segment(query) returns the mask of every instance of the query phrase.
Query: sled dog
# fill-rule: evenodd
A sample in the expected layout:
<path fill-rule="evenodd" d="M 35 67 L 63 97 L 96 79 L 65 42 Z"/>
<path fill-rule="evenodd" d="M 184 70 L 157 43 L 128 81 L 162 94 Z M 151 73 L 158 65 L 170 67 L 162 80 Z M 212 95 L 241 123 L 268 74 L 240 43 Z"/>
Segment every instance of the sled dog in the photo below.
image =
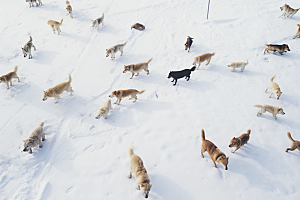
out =
<path fill-rule="evenodd" d="M 115 52 L 116 54 L 119 50 L 121 53 L 121 57 L 123 53 L 123 49 L 127 42 L 127 41 L 123 44 L 118 44 L 108 49 L 106 49 L 106 57 L 108 57 L 111 53 L 111 59 L 114 60 L 115 56 Z"/>
<path fill-rule="evenodd" d="M 290 151 L 293 151 L 297 148 L 300 152 L 300 141 L 295 141 L 291 136 L 290 132 L 287 132 L 288 138 L 292 141 L 291 148 L 287 148 L 286 151 L 287 153 L 290 149 Z"/>
<path fill-rule="evenodd" d="M 43 91 L 44 93 L 43 98 L 44 96 L 43 101 L 47 100 L 48 97 L 54 97 L 56 101 L 55 103 L 57 103 L 59 98 L 60 98 L 59 95 L 63 93 L 65 91 L 70 92 L 70 97 L 74 91 L 73 91 L 71 86 L 71 82 L 72 80 L 70 74 L 67 76 L 69 77 L 67 82 L 64 82 L 57 85 L 45 91 Z"/>
<path fill-rule="evenodd" d="M 196 68 L 194 65 L 191 69 L 186 69 L 179 71 L 170 71 L 168 77 L 167 77 L 168 79 L 172 77 L 174 79 L 170 82 L 174 82 L 175 79 L 175 83 L 173 85 L 175 86 L 177 82 L 178 79 L 185 77 L 185 80 L 186 78 L 188 82 L 189 81 L 191 72 L 196 70 L 194 69 Z"/>
<path fill-rule="evenodd" d="M 286 44 L 279 45 L 271 44 L 266 44 L 264 45 L 268 47 L 264 50 L 264 55 L 265 53 L 265 52 L 274 51 L 272 52 L 278 51 L 282 56 L 284 51 L 285 52 L 290 51 L 289 46 Z"/>
<path fill-rule="evenodd" d="M 247 144 L 247 143 L 250 138 L 251 129 L 250 131 L 250 128 L 247 132 L 247 133 L 242 134 L 241 136 L 232 138 L 232 139 L 229 145 L 230 149 L 231 147 L 235 147 L 235 150 L 231 151 L 233 153 L 239 149 L 239 148 L 245 144 Z"/>
<path fill-rule="evenodd" d="M 101 14 L 103 15 L 95 20 L 92 20 L 92 27 L 97 27 L 97 31 L 99 28 L 99 26 L 101 22 L 103 27 L 104 23 L 103 24 L 104 17 L 104 13 Z"/>
<path fill-rule="evenodd" d="M 298 27 L 298 32 L 294 38 L 293 39 L 297 38 L 295 37 L 300 37 L 300 28 L 300 24 L 297 24 L 297 25 L 299 28 Z"/>
<path fill-rule="evenodd" d="M 136 94 L 141 94 L 145 92 L 145 90 L 139 91 L 135 89 L 128 89 L 126 90 L 116 90 L 111 93 L 112 94 L 108 96 L 111 98 L 116 97 L 117 99 L 118 100 L 114 103 L 115 105 L 118 101 L 118 105 L 119 105 L 123 97 L 124 98 L 130 96 L 132 97 L 129 99 L 136 99 L 133 102 L 133 103 L 136 102 L 137 98 Z"/>
<path fill-rule="evenodd" d="M 271 113 L 275 119 L 277 119 L 276 115 L 279 114 L 285 115 L 283 114 L 285 114 L 282 108 L 280 107 L 273 106 L 269 105 L 254 105 L 254 107 L 257 107 L 262 108 L 258 111 L 257 115 L 258 117 L 258 115 L 266 112 L 267 111 Z"/>
<path fill-rule="evenodd" d="M 219 150 L 215 144 L 210 141 L 205 139 L 205 134 L 203 128 L 201 131 L 202 144 L 201 147 L 201 155 L 204 159 L 203 153 L 207 151 L 214 164 L 214 167 L 218 168 L 215 162 L 216 162 L 220 163 L 224 168 L 226 170 L 228 169 L 227 164 L 228 166 L 228 161 L 229 157 L 226 157 L 226 156 L 223 152 Z"/>
<path fill-rule="evenodd" d="M 135 154 L 134 154 L 132 145 L 129 145 L 128 148 L 128 154 L 130 159 L 129 164 L 129 174 L 128 178 L 131 179 L 132 177 L 132 173 L 134 174 L 137 185 L 137 189 L 142 191 L 144 197 L 147 198 L 149 198 L 148 197 L 152 184 L 150 184 L 150 180 L 141 158 Z"/>
<path fill-rule="evenodd" d="M 72 13 L 72 8 L 69 1 L 67 0 L 66 1 L 66 6 L 67 4 L 66 9 L 67 10 L 71 18 L 73 18 Z"/>
<path fill-rule="evenodd" d="M 191 46 L 193 42 L 193 40 L 191 39 L 194 39 L 189 36 L 187 36 L 187 40 L 185 44 L 184 43 L 185 47 L 185 50 L 189 49 L 188 50 L 189 53 Z"/>
<path fill-rule="evenodd" d="M 273 81 L 275 77 L 275 73 L 270 79 L 270 83 L 267 87 L 265 91 L 266 93 L 267 91 L 267 90 L 271 88 L 272 90 L 271 94 L 270 94 L 269 98 L 271 98 L 272 94 L 275 94 L 276 99 L 278 100 L 282 93 L 278 84 L 274 82 Z"/>
<path fill-rule="evenodd" d="M 248 63 L 248 59 L 247 62 L 231 62 L 230 66 L 229 64 L 228 67 L 232 67 L 234 69 L 230 70 L 233 72 L 235 69 L 236 68 L 241 68 L 241 72 L 243 72 L 245 68 L 245 67 Z"/>
<path fill-rule="evenodd" d="M 139 30 L 140 30 L 140 31 L 145 29 L 145 26 L 139 23 L 135 23 L 135 24 L 131 26 L 131 31 L 132 29 L 133 28 Z"/>
<path fill-rule="evenodd" d="M 109 99 L 107 99 L 99 110 L 98 109 L 97 116 L 94 118 L 98 119 L 102 116 L 106 119 L 110 109 L 111 109 L 111 100 Z"/>
<path fill-rule="evenodd" d="M 30 59 L 32 58 L 31 49 L 33 47 L 35 52 L 36 49 L 32 42 L 32 38 L 30 35 L 30 39 L 25 45 L 23 49 L 21 46 L 22 51 L 24 55 L 24 57 L 26 57 L 28 53 L 29 59 Z"/>
<path fill-rule="evenodd" d="M 193 65 L 197 66 L 195 65 L 198 64 L 197 71 L 200 66 L 202 62 L 207 61 L 206 66 L 210 63 L 212 56 L 216 55 L 215 54 L 215 52 L 211 53 L 207 53 L 196 57 L 194 59 Z"/>
<path fill-rule="evenodd" d="M 148 65 L 152 60 L 152 58 L 148 60 L 148 62 L 141 63 L 128 65 L 124 65 L 124 68 L 123 73 L 126 73 L 128 71 L 132 73 L 132 75 L 130 79 L 132 79 L 135 73 L 137 73 L 136 75 L 137 77 L 142 70 L 143 70 L 147 72 L 147 76 L 149 74 Z"/>
<path fill-rule="evenodd" d="M 30 7 L 33 7 L 35 5 L 32 3 L 36 3 L 36 6 L 42 5 L 42 1 L 40 0 L 38 0 L 38 2 L 37 4 L 37 0 L 26 0 L 26 2 L 29 2 Z"/>
<path fill-rule="evenodd" d="M 30 154 L 32 154 L 32 148 L 36 147 L 38 144 L 40 149 L 41 148 L 43 147 L 42 141 L 46 140 L 45 139 L 45 135 L 43 127 L 44 123 L 42 121 L 39 126 L 33 130 L 33 131 L 30 136 L 27 140 L 23 140 L 24 144 L 24 148 L 23 150 L 24 152 L 29 151 Z"/>
<path fill-rule="evenodd" d="M 291 8 L 289 5 L 285 4 L 283 5 L 285 6 L 280 7 L 281 11 L 283 11 L 283 14 L 279 17 L 289 17 L 289 18 L 293 16 L 297 13 L 300 8 L 296 9 Z"/>
<path fill-rule="evenodd" d="M 61 19 L 61 22 L 56 21 L 52 20 L 50 20 L 46 23 L 49 25 L 50 25 L 55 35 L 55 28 L 57 30 L 58 34 L 59 35 L 61 31 L 60 26 L 62 25 L 63 19 Z"/>
<path fill-rule="evenodd" d="M 7 84 L 7 89 L 9 89 L 9 82 L 11 87 L 12 85 L 12 78 L 17 78 L 18 80 L 18 82 L 20 82 L 19 77 L 18 78 L 16 71 L 17 73 L 18 66 L 15 66 L 14 70 L 13 72 L 9 72 L 9 73 L 0 77 L 0 83 L 3 82 Z"/>

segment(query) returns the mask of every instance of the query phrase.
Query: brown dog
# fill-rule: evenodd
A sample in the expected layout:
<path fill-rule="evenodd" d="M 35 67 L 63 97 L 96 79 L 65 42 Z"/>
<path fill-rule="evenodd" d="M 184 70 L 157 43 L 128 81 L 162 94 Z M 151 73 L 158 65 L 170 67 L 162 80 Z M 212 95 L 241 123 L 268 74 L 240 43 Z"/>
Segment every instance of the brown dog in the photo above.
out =
<path fill-rule="evenodd" d="M 118 100 L 114 103 L 115 105 L 118 101 L 118 105 L 119 105 L 123 97 L 124 98 L 130 96 L 132 97 L 129 99 L 135 99 L 135 101 L 133 101 L 133 103 L 136 102 L 137 98 L 136 94 L 141 94 L 145 92 L 145 90 L 139 91 L 135 89 L 128 89 L 126 90 L 116 90 L 111 93 L 112 94 L 108 96 L 111 98 L 116 97 L 117 99 Z"/>
<path fill-rule="evenodd" d="M 236 138 L 237 137 L 232 138 L 231 143 L 230 141 L 229 147 L 236 147 L 236 149 L 232 151 L 231 152 L 233 153 L 239 149 L 239 148 L 245 144 L 247 144 L 247 143 L 250 138 L 250 134 L 251 130 L 249 129 L 247 132 Z"/>
<path fill-rule="evenodd" d="M 224 169 L 226 170 L 228 169 L 227 164 L 228 166 L 228 161 L 229 157 L 225 157 L 227 156 L 221 151 L 217 148 L 217 146 L 210 141 L 205 139 L 205 134 L 203 128 L 201 131 L 202 144 L 201 147 L 201 155 L 204 159 L 203 153 L 206 151 L 207 151 L 214 164 L 214 165 L 217 169 L 216 163 L 214 162 L 217 162 L 223 165 Z"/>
<path fill-rule="evenodd" d="M 185 47 L 185 50 L 189 49 L 188 50 L 189 53 L 191 46 L 193 42 L 193 40 L 191 39 L 194 39 L 189 36 L 187 36 L 187 40 L 185 44 L 184 43 Z"/>
<path fill-rule="evenodd" d="M 215 52 L 211 53 L 207 53 L 196 57 L 195 56 L 193 64 L 195 67 L 198 62 L 198 64 L 197 71 L 200 66 L 202 62 L 207 61 L 206 65 L 208 65 L 210 63 L 211 59 L 211 57 L 215 55 Z"/>
<path fill-rule="evenodd" d="M 287 148 L 286 151 L 287 153 L 290 149 L 290 151 L 294 151 L 296 148 L 300 151 L 300 141 L 296 141 L 292 139 L 294 138 L 292 138 L 290 132 L 287 132 L 288 138 L 292 141 L 291 148 Z"/>
<path fill-rule="evenodd" d="M 289 46 L 287 44 L 277 45 L 270 44 L 266 44 L 264 45 L 268 47 L 264 50 L 264 55 L 266 51 L 268 52 L 270 51 L 274 51 L 272 52 L 278 51 L 282 56 L 284 51 L 285 52 L 290 51 Z"/>
<path fill-rule="evenodd" d="M 18 78 L 16 71 L 17 73 L 18 66 L 15 66 L 14 70 L 13 72 L 9 72 L 9 73 L 0 77 L 0 83 L 3 82 L 5 82 L 7 85 L 7 89 L 9 89 L 9 83 L 10 81 L 10 86 L 12 86 L 12 78 L 17 78 L 18 80 L 18 82 L 20 82 L 19 77 Z"/>
<path fill-rule="evenodd" d="M 300 28 L 300 24 L 297 24 L 297 25 L 299 28 L 298 27 L 298 32 L 294 38 L 293 39 L 297 38 L 295 37 L 300 37 Z"/>
<path fill-rule="evenodd" d="M 145 29 L 145 26 L 139 23 L 135 23 L 135 24 L 131 26 L 131 31 L 132 29 L 133 28 L 139 30 L 140 30 L 140 31 Z"/>
<path fill-rule="evenodd" d="M 61 19 L 61 22 L 59 22 L 52 20 L 50 20 L 46 23 L 49 25 L 50 25 L 55 35 L 55 28 L 57 30 L 58 34 L 59 35 L 61 31 L 60 26 L 62 25 L 63 19 Z"/>
<path fill-rule="evenodd" d="M 123 73 L 126 73 L 128 71 L 132 73 L 132 75 L 130 79 L 132 79 L 135 73 L 137 73 L 136 75 L 137 77 L 142 70 L 143 70 L 147 72 L 147 76 L 149 74 L 148 65 L 152 60 L 152 58 L 148 60 L 148 62 L 141 63 L 128 65 L 124 65 L 124 69 Z"/>
<path fill-rule="evenodd" d="M 66 5 L 67 5 L 66 9 L 68 12 L 71 18 L 73 18 L 72 13 L 72 8 L 69 1 L 67 0 L 66 1 Z"/>

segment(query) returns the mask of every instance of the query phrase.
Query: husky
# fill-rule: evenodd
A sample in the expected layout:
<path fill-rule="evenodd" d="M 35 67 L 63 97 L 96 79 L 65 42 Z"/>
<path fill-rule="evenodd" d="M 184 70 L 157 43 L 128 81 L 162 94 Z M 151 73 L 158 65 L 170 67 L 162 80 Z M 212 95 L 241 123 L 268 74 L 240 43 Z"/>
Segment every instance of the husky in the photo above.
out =
<path fill-rule="evenodd" d="M 231 62 L 230 66 L 229 64 L 228 67 L 232 67 L 234 69 L 230 70 L 233 72 L 235 69 L 236 68 L 241 68 L 241 72 L 243 72 L 245 68 L 245 67 L 248 63 L 248 59 L 247 62 Z"/>
<path fill-rule="evenodd" d="M 152 184 L 150 184 L 150 180 L 141 158 L 135 154 L 134 154 L 132 145 L 129 145 L 128 148 L 128 154 L 130 159 L 129 164 L 129 174 L 128 178 L 131 179 L 132 177 L 132 173 L 134 174 L 137 185 L 137 189 L 142 191 L 144 197 L 147 198 L 148 198 L 149 193 L 152 186 Z"/>
<path fill-rule="evenodd" d="M 297 25 L 299 28 L 298 27 L 298 32 L 294 38 L 293 39 L 297 38 L 295 37 L 300 37 L 300 28 L 300 24 L 297 24 Z"/>
<path fill-rule="evenodd" d="M 268 89 L 272 88 L 272 91 L 269 97 L 270 99 L 273 93 L 274 94 L 275 94 L 276 99 L 278 100 L 282 93 L 278 84 L 274 82 L 273 81 L 275 77 L 275 73 L 270 79 L 270 83 L 267 87 L 265 91 L 266 93 Z"/>
<path fill-rule="evenodd" d="M 137 98 L 136 94 L 141 94 L 145 92 L 145 90 L 139 91 L 135 89 L 128 89 L 126 90 L 116 90 L 111 93 L 112 94 L 108 96 L 111 98 L 116 97 L 117 99 L 118 100 L 114 103 L 115 105 L 118 101 L 118 105 L 119 105 L 123 97 L 124 98 L 130 96 L 132 97 L 129 99 L 136 99 L 133 102 L 133 103 L 136 102 Z"/>
<path fill-rule="evenodd" d="M 15 66 L 14 70 L 13 72 L 9 72 L 9 73 L 0 77 L 0 83 L 3 82 L 7 84 L 7 89 L 9 89 L 9 83 L 10 81 L 10 86 L 12 86 L 12 78 L 17 78 L 19 83 L 20 81 L 19 76 L 18 78 L 16 71 L 17 73 L 18 67 L 19 66 Z"/>
<path fill-rule="evenodd" d="M 92 20 L 92 27 L 95 27 L 96 25 L 98 31 L 99 27 L 99 26 L 101 22 L 103 27 L 104 23 L 103 24 L 104 17 L 104 13 L 101 14 L 103 15 L 95 20 Z"/>
<path fill-rule="evenodd" d="M 278 18 L 283 17 L 289 17 L 289 18 L 293 16 L 297 13 L 300 8 L 296 9 L 291 8 L 289 5 L 285 4 L 283 5 L 285 6 L 280 7 L 281 11 L 283 11 L 283 14 Z"/>
<path fill-rule="evenodd" d="M 46 140 L 45 139 L 45 135 L 43 127 L 44 123 L 42 121 L 39 126 L 33 130 L 33 131 L 30 136 L 27 140 L 23 140 L 24 144 L 24 148 L 23 150 L 24 152 L 29 151 L 30 154 L 32 154 L 32 148 L 36 147 L 38 144 L 40 149 L 41 148 L 43 147 L 42 141 Z"/>
<path fill-rule="evenodd" d="M 66 9 L 68 12 L 71 18 L 73 18 L 72 13 L 72 8 L 69 1 L 67 0 L 66 1 L 66 5 L 67 5 Z"/>
<path fill-rule="evenodd" d="M 57 103 L 59 98 L 60 98 L 59 95 L 63 93 L 65 91 L 70 92 L 70 97 L 74 91 L 73 91 L 71 86 L 71 82 L 72 80 L 70 74 L 68 74 L 68 81 L 66 82 L 61 83 L 45 91 L 43 91 L 44 93 L 43 98 L 44 96 L 43 101 L 47 100 L 48 97 L 54 97 L 56 101 L 55 103 Z"/>
<path fill-rule="evenodd" d="M 49 25 L 50 25 L 55 35 L 55 28 L 57 30 L 58 34 L 59 35 L 61 31 L 60 26 L 62 25 L 63 19 L 61 19 L 61 22 L 56 21 L 52 20 L 50 20 L 46 23 Z"/>
<path fill-rule="evenodd" d="M 195 56 L 193 64 L 195 67 L 198 62 L 198 64 L 197 71 L 200 66 L 202 62 L 207 61 L 206 66 L 210 63 L 212 56 L 216 55 L 215 54 L 215 52 L 211 53 L 207 53 L 196 57 Z"/>
<path fill-rule="evenodd" d="M 106 49 L 106 57 L 108 57 L 111 53 L 111 59 L 114 60 L 115 56 L 115 52 L 116 54 L 119 50 L 121 53 L 121 57 L 123 53 L 123 49 L 127 42 L 127 41 L 123 44 L 118 44 L 108 49 Z"/>
<path fill-rule="evenodd" d="M 193 42 L 193 40 L 191 39 L 194 39 L 189 36 L 187 36 L 187 40 L 185 44 L 184 43 L 185 47 L 185 50 L 189 49 L 188 50 L 189 53 L 191 46 Z"/>
<path fill-rule="evenodd" d="M 264 45 L 268 47 L 264 50 L 264 55 L 265 53 L 265 52 L 274 51 L 272 52 L 278 51 L 282 56 L 284 51 L 285 52 L 290 51 L 289 46 L 286 44 L 279 45 L 271 44 L 266 44 Z"/>
<path fill-rule="evenodd" d="M 235 150 L 231 151 L 233 153 L 238 150 L 238 149 L 249 141 L 250 137 L 251 130 L 249 129 L 247 132 L 236 138 L 237 137 L 232 138 L 232 139 L 229 145 L 230 149 L 232 147 L 236 147 Z"/>
<path fill-rule="evenodd" d="M 220 164 L 225 168 L 223 169 L 228 170 L 227 164 L 228 166 L 228 161 L 229 157 L 226 157 L 226 156 L 223 152 L 219 150 L 215 144 L 210 141 L 205 139 L 205 134 L 203 128 L 201 131 L 202 144 L 201 147 L 201 154 L 202 158 L 204 158 L 203 153 L 207 151 L 214 164 L 214 167 L 218 168 L 215 162 L 221 163 Z"/>
<path fill-rule="evenodd" d="M 35 1 L 36 5 L 37 6 L 42 5 L 42 1 L 40 0 L 38 0 L 38 2 L 37 4 L 37 0 L 26 0 L 26 2 L 29 2 L 30 7 L 33 7 L 35 5 L 33 4 Z"/>
<path fill-rule="evenodd" d="M 276 115 L 279 114 L 285 115 L 283 114 L 285 114 L 282 108 L 280 107 L 273 106 L 269 105 L 254 105 L 254 107 L 257 107 L 262 108 L 258 111 L 257 115 L 258 117 L 258 115 L 266 112 L 267 111 L 271 113 L 276 120 L 277 120 L 277 119 Z"/>
<path fill-rule="evenodd" d="M 111 100 L 109 99 L 107 99 L 99 110 L 98 109 L 97 116 L 94 118 L 98 119 L 102 116 L 106 119 L 110 109 L 111 109 Z"/>
<path fill-rule="evenodd" d="M 185 80 L 186 78 L 188 82 L 189 81 L 191 72 L 194 71 L 195 71 L 196 67 L 194 66 L 190 69 L 186 69 L 179 71 L 170 71 L 168 77 L 167 77 L 168 79 L 172 77 L 174 79 L 170 82 L 174 82 L 175 79 L 175 83 L 172 85 L 175 86 L 176 84 L 178 79 L 185 77 Z"/>
<path fill-rule="evenodd" d="M 29 35 L 30 39 L 25 45 L 23 49 L 21 46 L 22 51 L 24 55 L 24 57 L 26 57 L 28 53 L 29 57 L 30 60 L 32 58 L 31 49 L 33 47 L 35 52 L 36 48 L 33 44 L 32 41 L 32 37 L 30 36 Z"/>
<path fill-rule="evenodd" d="M 291 136 L 290 132 L 287 132 L 288 138 L 292 141 L 291 148 L 288 148 L 284 151 L 288 152 L 289 150 L 292 151 L 293 151 L 297 148 L 300 152 L 300 141 L 295 141 Z"/>
<path fill-rule="evenodd" d="M 140 31 L 145 29 L 145 26 L 139 23 L 135 23 L 135 24 L 131 26 L 131 31 L 132 29 L 133 28 L 139 30 L 140 30 Z"/>
<path fill-rule="evenodd" d="M 126 73 L 128 71 L 132 73 L 132 75 L 130 79 L 132 79 L 135 73 L 137 73 L 136 75 L 137 77 L 142 70 L 143 70 L 147 72 L 147 76 L 149 74 L 148 65 L 152 60 L 152 58 L 148 60 L 148 62 L 141 63 L 128 65 L 124 65 L 124 68 L 123 73 Z"/>

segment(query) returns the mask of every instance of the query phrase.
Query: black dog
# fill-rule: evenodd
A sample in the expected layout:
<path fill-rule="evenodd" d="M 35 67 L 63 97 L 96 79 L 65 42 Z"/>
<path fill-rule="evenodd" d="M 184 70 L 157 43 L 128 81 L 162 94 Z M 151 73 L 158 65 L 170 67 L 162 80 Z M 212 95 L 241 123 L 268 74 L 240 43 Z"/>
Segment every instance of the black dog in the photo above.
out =
<path fill-rule="evenodd" d="M 189 36 L 186 37 L 188 37 L 186 43 L 184 44 L 185 46 L 185 50 L 189 49 L 188 50 L 189 53 L 190 49 L 190 48 L 193 42 L 193 40 L 191 39 L 194 39 Z"/>
<path fill-rule="evenodd" d="M 177 82 L 177 78 L 178 79 L 185 77 L 186 77 L 187 81 L 190 79 L 190 75 L 192 71 L 195 71 L 196 67 L 194 66 L 190 69 L 185 69 L 181 71 L 170 71 L 170 72 L 167 78 L 171 78 L 172 76 L 173 80 L 173 81 L 171 81 L 172 83 L 175 79 L 175 83 L 173 85 L 175 86 Z"/>

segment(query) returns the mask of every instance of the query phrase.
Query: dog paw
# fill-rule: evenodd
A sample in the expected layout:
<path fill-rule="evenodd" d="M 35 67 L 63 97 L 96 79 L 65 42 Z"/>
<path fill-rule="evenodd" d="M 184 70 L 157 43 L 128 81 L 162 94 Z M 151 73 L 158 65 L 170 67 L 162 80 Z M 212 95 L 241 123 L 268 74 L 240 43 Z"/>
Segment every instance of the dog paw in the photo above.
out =
<path fill-rule="evenodd" d="M 231 151 L 231 153 L 234 153 L 236 151 Z"/>

